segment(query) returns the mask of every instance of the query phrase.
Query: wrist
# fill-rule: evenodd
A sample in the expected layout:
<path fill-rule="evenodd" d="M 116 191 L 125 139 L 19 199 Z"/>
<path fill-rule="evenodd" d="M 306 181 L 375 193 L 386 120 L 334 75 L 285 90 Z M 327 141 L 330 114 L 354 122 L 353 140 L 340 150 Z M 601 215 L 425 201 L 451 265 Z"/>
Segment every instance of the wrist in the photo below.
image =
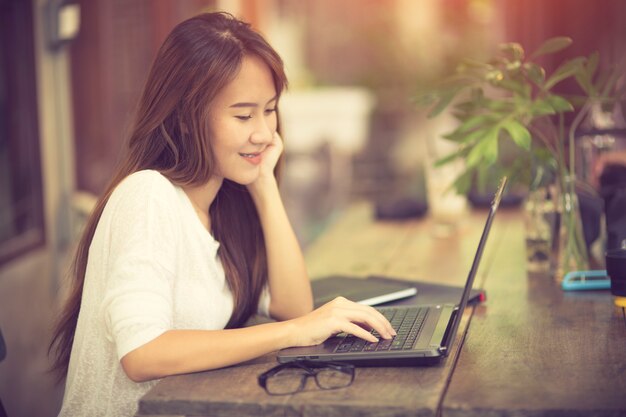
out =
<path fill-rule="evenodd" d="M 259 178 L 253 183 L 248 185 L 248 190 L 253 200 L 258 207 L 265 202 L 272 199 L 272 198 L 280 195 L 277 181 L 275 177 L 271 176 L 266 178 Z"/>
<path fill-rule="evenodd" d="M 277 327 L 276 332 L 278 336 L 278 349 L 282 349 L 297 346 L 299 346 L 297 327 L 298 327 L 294 320 L 295 319 L 272 323 Z"/>

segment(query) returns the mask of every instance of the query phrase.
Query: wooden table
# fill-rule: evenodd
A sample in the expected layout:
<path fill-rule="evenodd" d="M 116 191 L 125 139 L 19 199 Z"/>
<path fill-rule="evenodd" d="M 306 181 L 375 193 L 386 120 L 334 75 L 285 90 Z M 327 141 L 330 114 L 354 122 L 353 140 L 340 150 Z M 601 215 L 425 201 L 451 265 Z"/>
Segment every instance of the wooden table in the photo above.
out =
<path fill-rule="evenodd" d="M 241 365 L 219 370 L 165 378 L 140 400 L 140 416 L 439 416 L 473 415 L 480 416 L 566 416 L 609 416 L 626 415 L 626 327 L 622 311 L 614 307 L 608 291 L 576 294 L 563 293 L 549 276 L 528 276 L 525 270 L 525 252 L 521 217 L 519 211 L 500 208 L 474 285 L 487 290 L 487 301 L 480 306 L 466 308 L 454 347 L 446 360 L 438 366 L 393 368 L 358 368 L 353 386 L 333 391 L 319 391 L 310 381 L 306 391 L 290 396 L 270 397 L 257 385 L 256 376 L 276 364 L 274 354 Z M 315 278 L 335 274 L 359 275 L 380 274 L 407 279 L 462 285 L 467 275 L 486 216 L 486 211 L 475 211 L 466 217 L 454 235 L 446 238 L 434 237 L 431 219 L 395 223 L 372 221 L 371 206 L 363 204 L 353 207 L 307 250 L 306 257 L 310 275 Z"/>

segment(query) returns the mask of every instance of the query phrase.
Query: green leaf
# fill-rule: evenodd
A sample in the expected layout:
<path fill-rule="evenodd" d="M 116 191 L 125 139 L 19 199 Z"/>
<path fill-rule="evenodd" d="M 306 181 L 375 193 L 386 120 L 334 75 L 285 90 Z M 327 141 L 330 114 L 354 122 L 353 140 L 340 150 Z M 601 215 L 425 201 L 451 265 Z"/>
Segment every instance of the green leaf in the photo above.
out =
<path fill-rule="evenodd" d="M 519 61 L 523 59 L 524 55 L 524 51 L 521 45 L 515 42 L 505 43 L 500 45 L 499 48 L 504 53 L 510 54 L 511 60 L 515 61 Z"/>
<path fill-rule="evenodd" d="M 454 131 L 442 135 L 442 137 L 448 140 L 459 143 L 467 136 L 463 133 L 458 132 L 458 130 L 454 130 Z"/>
<path fill-rule="evenodd" d="M 493 115 L 487 114 L 482 114 L 480 115 L 472 116 L 466 119 L 456 130 L 456 132 L 461 133 L 466 133 L 482 125 L 493 123 L 494 119 Z"/>
<path fill-rule="evenodd" d="M 466 166 L 469 168 L 474 167 L 481 163 L 489 165 L 493 164 L 497 160 L 498 150 L 498 138 L 499 128 L 494 128 L 489 130 L 485 138 L 474 145 L 468 154 L 466 161 Z"/>
<path fill-rule="evenodd" d="M 498 86 L 517 94 L 524 97 L 528 96 L 528 92 L 525 85 L 521 82 L 517 82 L 513 80 L 504 79 L 498 83 Z"/>
<path fill-rule="evenodd" d="M 436 161 L 435 161 L 434 165 L 435 167 L 439 167 L 449 163 L 460 157 L 465 153 L 465 149 L 462 148 L 458 150 L 441 158 Z"/>
<path fill-rule="evenodd" d="M 545 100 L 548 104 L 558 113 L 573 111 L 574 109 L 573 105 L 569 101 L 562 97 L 557 95 L 548 95 Z"/>
<path fill-rule="evenodd" d="M 481 99 L 475 100 L 471 99 L 466 101 L 458 102 L 454 106 L 457 111 L 455 114 L 455 117 L 462 119 L 468 115 L 472 115 L 476 113 L 484 107 L 485 99 Z"/>
<path fill-rule="evenodd" d="M 521 148 L 528 150 L 530 149 L 531 141 L 531 137 L 530 133 L 527 128 L 522 125 L 522 124 L 515 120 L 509 120 L 503 124 L 503 128 L 508 132 L 512 140 Z"/>
<path fill-rule="evenodd" d="M 515 60 L 506 64 L 505 67 L 506 72 L 510 74 L 510 75 L 514 75 L 518 73 L 522 66 L 522 64 L 520 60 Z"/>
<path fill-rule="evenodd" d="M 534 116 L 538 116 L 551 115 L 555 114 L 556 112 L 550 103 L 545 99 L 537 99 L 532 105 L 530 109 L 530 113 Z"/>
<path fill-rule="evenodd" d="M 433 118 L 437 116 L 445 110 L 452 101 L 456 95 L 461 89 L 452 89 L 442 92 L 440 95 L 439 101 L 428 114 L 428 118 Z"/>
<path fill-rule="evenodd" d="M 475 143 L 483 141 L 490 135 L 490 133 L 494 128 L 493 123 L 480 129 L 474 131 L 465 136 L 461 142 L 469 146 L 473 146 Z"/>
<path fill-rule="evenodd" d="M 539 56 L 556 52 L 561 50 L 569 46 L 573 42 L 571 38 L 567 37 L 554 37 L 546 41 L 536 50 L 531 54 L 530 59 L 533 59 Z"/>
<path fill-rule="evenodd" d="M 528 78 L 538 86 L 541 87 L 545 79 L 545 70 L 540 66 L 536 64 L 532 63 L 527 63 L 523 65 L 526 70 Z"/>
<path fill-rule="evenodd" d="M 489 134 L 489 132 L 493 127 L 493 123 L 488 123 L 487 125 L 480 128 L 472 131 L 468 133 L 466 132 L 461 132 L 458 128 L 452 132 L 442 136 L 449 140 L 468 146 L 472 146 L 478 141 L 480 141 Z"/>
<path fill-rule="evenodd" d="M 593 96 L 597 95 L 597 90 L 593 83 L 593 79 L 598 67 L 599 55 L 597 51 L 590 55 L 585 64 L 581 73 L 575 75 L 576 79 L 578 83 L 585 93 L 589 96 Z"/>
<path fill-rule="evenodd" d="M 592 83 L 586 75 L 587 74 L 576 74 L 575 77 L 578 84 L 586 94 L 591 96 L 592 95 L 593 87 Z"/>
<path fill-rule="evenodd" d="M 501 99 L 502 100 L 485 99 L 483 102 L 484 107 L 490 111 L 496 113 L 505 114 L 511 112 L 515 110 L 515 105 L 508 101 L 509 100 Z"/>
<path fill-rule="evenodd" d="M 557 68 L 550 78 L 546 82 L 544 86 L 545 90 L 548 90 L 561 81 L 570 77 L 578 73 L 583 70 L 583 64 L 587 58 L 584 57 L 578 57 L 567 61 Z"/>

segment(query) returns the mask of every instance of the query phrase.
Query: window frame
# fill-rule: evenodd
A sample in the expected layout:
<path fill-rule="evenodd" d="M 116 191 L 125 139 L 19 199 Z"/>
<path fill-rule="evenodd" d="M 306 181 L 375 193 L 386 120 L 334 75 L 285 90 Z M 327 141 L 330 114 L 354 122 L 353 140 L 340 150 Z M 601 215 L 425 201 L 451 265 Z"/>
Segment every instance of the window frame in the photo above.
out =
<path fill-rule="evenodd" d="M 0 0 L 0 53 L 4 71 L 0 73 L 0 82 L 5 83 L 7 106 L 5 131 L 0 133 L 6 135 L 10 177 L 9 184 L 10 205 L 14 210 L 18 205 L 18 201 L 27 201 L 23 219 L 27 224 L 22 231 L 19 225 L 17 233 L 6 240 L 0 242 L 0 266 L 46 244 L 44 214 L 42 169 L 41 164 L 35 54 L 33 16 L 33 6 L 31 1 L 11 0 Z M 12 222 L 19 222 L 21 218 L 13 218 Z"/>

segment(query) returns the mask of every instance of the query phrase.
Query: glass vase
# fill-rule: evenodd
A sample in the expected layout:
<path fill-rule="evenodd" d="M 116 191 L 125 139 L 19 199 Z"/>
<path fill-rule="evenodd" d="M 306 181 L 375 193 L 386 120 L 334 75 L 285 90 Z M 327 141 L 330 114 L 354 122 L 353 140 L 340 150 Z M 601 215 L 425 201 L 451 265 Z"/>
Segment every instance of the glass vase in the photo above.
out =
<path fill-rule="evenodd" d="M 588 254 L 583 229 L 578 198 L 575 189 L 575 177 L 566 173 L 559 180 L 558 198 L 557 196 L 559 220 L 557 253 L 556 260 L 555 277 L 558 282 L 562 281 L 565 275 L 572 271 L 589 270 L 589 264 Z"/>
<path fill-rule="evenodd" d="M 530 192 L 524 203 L 524 217 L 526 248 L 526 267 L 528 272 L 535 273 L 549 273 L 554 263 L 552 263 L 555 234 L 555 230 L 557 215 L 555 202 L 553 198 L 553 194 L 548 186 L 542 186 Z"/>

